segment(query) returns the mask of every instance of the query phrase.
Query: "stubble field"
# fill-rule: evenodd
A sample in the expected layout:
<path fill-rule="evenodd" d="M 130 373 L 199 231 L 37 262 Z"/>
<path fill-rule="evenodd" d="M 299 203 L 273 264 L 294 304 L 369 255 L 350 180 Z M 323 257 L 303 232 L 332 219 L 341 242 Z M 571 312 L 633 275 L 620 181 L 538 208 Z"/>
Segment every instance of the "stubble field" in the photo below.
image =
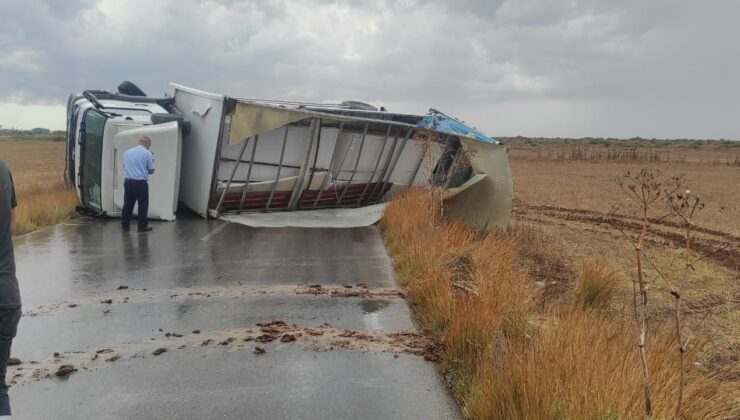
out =
<path fill-rule="evenodd" d="M 74 209 L 77 202 L 76 195 L 65 187 L 63 179 L 65 146 L 64 142 L 44 140 L 5 138 L 0 138 L 0 159 L 4 161 L 12 173 L 16 190 L 17 201 L 15 234 L 22 234 L 75 217 Z"/>
<path fill-rule="evenodd" d="M 682 293 L 688 314 L 686 320 L 695 334 L 694 340 L 707 340 L 704 362 L 722 369 L 725 375 L 740 380 L 740 244 L 740 166 L 731 163 L 738 161 L 738 148 L 720 148 L 712 144 L 687 149 L 680 144 L 661 148 L 665 156 L 669 151 L 677 161 L 624 160 L 570 160 L 554 158 L 554 153 L 538 151 L 543 148 L 558 148 L 563 156 L 577 156 L 577 153 L 566 154 L 561 151 L 580 147 L 576 145 L 542 146 L 513 141 L 510 145 L 510 160 L 515 186 L 515 203 L 512 223 L 515 228 L 537 230 L 552 249 L 556 258 L 576 271 L 583 261 L 597 259 L 622 274 L 617 304 L 630 304 L 632 293 L 632 280 L 635 272 L 634 249 L 617 227 L 635 230 L 635 218 L 619 216 L 619 209 L 630 198 L 614 181 L 627 171 L 635 173 L 644 168 L 658 172 L 668 185 L 671 176 L 684 175 L 686 187 L 706 204 L 696 219 L 696 228 L 692 239 L 698 258 L 704 257 L 695 264 Z M 650 315 L 657 322 L 669 321 L 672 315 L 672 300 L 669 281 L 677 278 L 683 265 L 681 249 L 684 233 L 673 221 L 667 220 L 654 224 L 649 236 L 647 255 L 668 281 L 654 270 L 648 273 L 651 288 Z M 607 147 L 590 145 L 596 154 Z"/>

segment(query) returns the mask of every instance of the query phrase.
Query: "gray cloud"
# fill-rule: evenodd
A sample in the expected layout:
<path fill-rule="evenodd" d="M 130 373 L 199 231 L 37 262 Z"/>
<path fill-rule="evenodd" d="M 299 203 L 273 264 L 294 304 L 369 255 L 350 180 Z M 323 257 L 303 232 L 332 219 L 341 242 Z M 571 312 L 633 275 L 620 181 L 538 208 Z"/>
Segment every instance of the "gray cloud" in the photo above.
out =
<path fill-rule="evenodd" d="M 0 102 L 61 104 L 72 90 L 115 87 L 122 79 L 133 80 L 150 94 L 161 94 L 169 80 L 236 96 L 318 101 L 356 99 L 385 104 L 398 111 L 423 112 L 430 106 L 446 109 L 493 134 L 710 137 L 740 138 L 733 111 L 740 86 L 740 32 L 733 20 L 740 15 L 740 2 L 722 1 L 708 3 L 667 1 L 505 0 L 492 1 L 390 0 L 372 2 L 313 0 L 302 2 L 283 1 L 195 0 L 181 1 L 107 0 L 37 1 L 6 0 L 0 3 Z"/>

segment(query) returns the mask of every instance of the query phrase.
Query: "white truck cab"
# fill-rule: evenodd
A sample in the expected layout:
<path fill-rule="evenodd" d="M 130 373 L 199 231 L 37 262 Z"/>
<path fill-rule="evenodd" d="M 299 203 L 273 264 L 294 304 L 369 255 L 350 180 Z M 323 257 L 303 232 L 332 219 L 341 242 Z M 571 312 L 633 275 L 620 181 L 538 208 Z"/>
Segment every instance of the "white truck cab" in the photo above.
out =
<path fill-rule="evenodd" d="M 140 138 L 147 135 L 152 141 L 151 150 L 155 158 L 156 172 L 149 178 L 150 199 L 148 216 L 153 219 L 174 220 L 178 199 L 183 130 L 187 130 L 187 125 L 182 118 L 169 112 L 167 100 L 155 100 L 151 98 L 112 94 L 105 92 L 87 92 L 71 95 L 68 101 L 66 179 L 67 183 L 75 188 L 83 208 L 95 215 L 120 216 L 123 205 L 123 193 L 124 171 L 122 157 L 125 151 L 137 145 Z"/>

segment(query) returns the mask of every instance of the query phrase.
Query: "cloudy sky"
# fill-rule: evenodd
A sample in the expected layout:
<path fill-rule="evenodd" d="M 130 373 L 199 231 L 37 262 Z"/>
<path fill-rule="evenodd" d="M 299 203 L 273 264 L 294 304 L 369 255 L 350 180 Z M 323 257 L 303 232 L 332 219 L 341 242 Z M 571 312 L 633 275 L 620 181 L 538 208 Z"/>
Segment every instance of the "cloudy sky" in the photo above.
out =
<path fill-rule="evenodd" d="M 423 113 L 431 106 L 461 118 L 492 135 L 740 138 L 740 1 L 628 0 L 385 0 L 373 1 L 285 0 L 0 0 L 0 126 L 64 128 L 64 104 L 69 93 L 85 89 L 114 89 L 121 80 L 132 80 L 150 95 L 162 95 L 170 81 L 234 96 L 314 101 L 362 100 L 400 112 Z"/>

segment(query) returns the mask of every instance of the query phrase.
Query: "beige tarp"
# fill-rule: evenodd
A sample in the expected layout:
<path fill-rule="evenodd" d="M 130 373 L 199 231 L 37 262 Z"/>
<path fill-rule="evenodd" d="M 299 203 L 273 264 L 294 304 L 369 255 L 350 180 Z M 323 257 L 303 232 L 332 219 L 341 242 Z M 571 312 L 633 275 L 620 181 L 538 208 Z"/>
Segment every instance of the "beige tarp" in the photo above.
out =
<path fill-rule="evenodd" d="M 330 208 L 315 210 L 307 210 L 287 212 L 259 213 L 246 213 L 231 215 L 223 215 L 219 218 L 232 223 L 237 223 L 253 227 L 293 227 L 316 228 L 347 228 L 368 226 L 374 224 L 381 218 L 386 204 L 382 203 L 358 208 Z"/>
<path fill-rule="evenodd" d="M 231 117 L 229 137 L 229 144 L 233 144 L 238 143 L 256 134 L 267 132 L 291 123 L 308 118 L 312 118 L 312 114 L 305 113 L 298 111 L 286 109 L 275 109 L 258 105 L 237 102 L 235 110 Z"/>
<path fill-rule="evenodd" d="M 464 183 L 457 187 L 453 187 L 445 189 L 442 193 L 442 200 L 448 200 L 463 192 L 474 185 L 486 178 L 488 176 L 485 174 L 475 174 L 469 179 Z"/>
<path fill-rule="evenodd" d="M 468 138 L 461 137 L 461 141 L 465 151 L 469 152 L 471 166 L 475 174 L 483 174 L 487 175 L 445 202 L 449 214 L 463 220 L 466 224 L 486 228 L 497 228 L 506 229 L 511 215 L 513 195 L 513 184 L 505 146 L 479 142 Z"/>

